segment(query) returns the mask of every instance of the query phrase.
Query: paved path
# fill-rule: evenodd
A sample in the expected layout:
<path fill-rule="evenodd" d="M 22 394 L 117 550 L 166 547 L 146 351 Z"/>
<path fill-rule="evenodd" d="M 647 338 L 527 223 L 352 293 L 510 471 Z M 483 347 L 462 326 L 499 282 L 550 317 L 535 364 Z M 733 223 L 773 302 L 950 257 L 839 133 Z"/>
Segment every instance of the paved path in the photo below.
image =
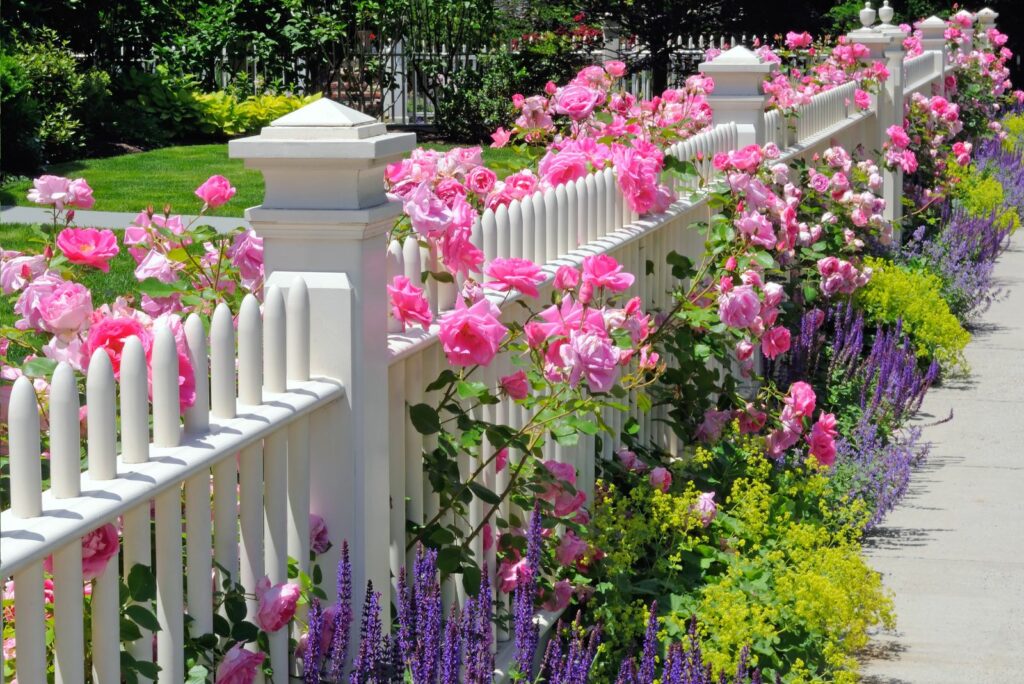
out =
<path fill-rule="evenodd" d="M 893 634 L 880 634 L 871 648 L 873 659 L 864 664 L 865 684 L 964 684 L 1020 681 L 1024 651 L 1024 241 L 1018 236 L 1012 248 L 1000 258 L 996 272 L 999 283 L 1010 295 L 990 308 L 966 352 L 972 371 L 970 378 L 932 389 L 922 407 L 924 421 L 946 417 L 953 408 L 954 420 L 925 430 L 924 436 L 934 443 L 928 461 L 914 473 L 909 494 L 867 544 L 871 564 L 883 574 L 885 583 L 894 592 L 898 626 Z"/>
<path fill-rule="evenodd" d="M 75 224 L 83 227 L 124 228 L 133 222 L 138 213 L 92 211 L 88 210 L 75 210 Z M 12 206 L 2 206 L 0 210 L 0 224 L 7 223 L 42 223 L 49 224 L 52 219 L 50 211 L 44 208 Z M 204 223 L 225 232 L 240 226 L 249 227 L 249 223 L 245 219 L 230 217 L 210 216 L 203 219 Z M 185 224 L 192 220 L 193 216 L 181 216 Z M 0 236 L 2 236 L 2 228 L 0 228 Z"/>

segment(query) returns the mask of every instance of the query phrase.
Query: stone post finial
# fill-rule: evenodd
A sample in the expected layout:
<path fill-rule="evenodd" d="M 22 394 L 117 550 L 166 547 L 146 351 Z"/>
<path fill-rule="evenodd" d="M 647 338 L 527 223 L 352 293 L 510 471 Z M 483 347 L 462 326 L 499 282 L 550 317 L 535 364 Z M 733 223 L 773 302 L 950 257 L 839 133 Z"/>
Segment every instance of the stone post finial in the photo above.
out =
<path fill-rule="evenodd" d="M 755 53 L 743 46 L 737 46 L 723 53 L 713 60 L 699 64 L 699 72 L 714 79 L 715 90 L 708 98 L 716 125 L 735 122 L 739 130 L 739 145 L 743 146 L 752 144 L 763 145 L 766 141 L 764 116 L 765 98 L 762 86 L 771 69 L 771 65 L 762 61 Z"/>
<path fill-rule="evenodd" d="M 863 28 L 866 29 L 870 28 L 876 19 L 876 11 L 873 9 L 870 1 L 866 2 L 864 8 L 859 11 L 859 18 Z"/>

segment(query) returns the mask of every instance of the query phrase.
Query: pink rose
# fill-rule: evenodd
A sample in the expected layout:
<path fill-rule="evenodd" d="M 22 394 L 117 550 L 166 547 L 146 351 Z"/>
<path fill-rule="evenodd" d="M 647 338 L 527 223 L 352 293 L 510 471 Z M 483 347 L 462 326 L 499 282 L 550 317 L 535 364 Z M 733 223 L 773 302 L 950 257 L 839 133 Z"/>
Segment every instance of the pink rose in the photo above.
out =
<path fill-rule="evenodd" d="M 761 308 L 761 303 L 757 295 L 750 285 L 742 285 L 719 295 L 719 315 L 721 319 L 727 326 L 738 329 L 745 328 L 753 323 Z"/>
<path fill-rule="evenodd" d="M 0 290 L 4 294 L 8 295 L 18 291 L 47 269 L 47 260 L 44 255 L 22 255 L 18 252 L 5 252 L 0 260 Z"/>
<path fill-rule="evenodd" d="M 195 190 L 195 195 L 204 201 L 209 208 L 214 209 L 224 204 L 228 201 L 236 194 L 236 190 L 224 176 L 220 175 L 213 175 Z"/>
<path fill-rule="evenodd" d="M 150 278 L 154 278 L 164 283 L 172 283 L 179 279 L 173 263 L 163 254 L 154 249 L 149 251 L 139 264 L 135 270 L 135 276 L 140 282 Z"/>
<path fill-rule="evenodd" d="M 834 464 L 836 454 L 835 439 L 837 433 L 836 428 L 836 420 L 834 414 L 821 412 L 817 421 L 812 427 L 807 439 L 810 449 L 810 454 L 815 457 L 819 464 L 829 466 Z"/>
<path fill-rule="evenodd" d="M 701 493 L 696 504 L 692 508 L 693 512 L 696 513 L 701 520 L 703 526 L 707 527 L 717 515 L 717 503 L 714 501 L 715 491 Z"/>
<path fill-rule="evenodd" d="M 558 268 L 556 272 L 553 285 L 555 289 L 563 291 L 576 287 L 578 285 L 581 276 L 578 270 L 570 266 L 563 265 Z"/>
<path fill-rule="evenodd" d="M 92 311 L 92 303 L 90 291 L 80 283 L 64 282 L 41 299 L 39 310 L 44 328 L 62 339 L 67 340 L 75 335 L 88 320 Z"/>
<path fill-rule="evenodd" d="M 786 398 L 784 399 L 784 403 L 791 407 L 796 415 L 802 417 L 809 416 L 813 413 L 816 402 L 816 396 L 812 387 L 808 383 L 801 381 L 793 383 L 789 388 Z"/>
<path fill-rule="evenodd" d="M 115 235 L 112 231 L 107 229 L 99 230 L 92 228 L 66 228 L 57 235 L 57 245 L 71 263 L 90 266 L 109 273 L 109 261 L 118 254 L 119 249 Z"/>
<path fill-rule="evenodd" d="M 458 199 L 465 199 L 468 192 L 467 188 L 454 178 L 445 178 L 438 182 L 434 190 L 435 193 L 450 209 Z"/>
<path fill-rule="evenodd" d="M 439 339 L 450 364 L 459 366 L 488 365 L 492 361 L 509 330 L 500 322 L 500 311 L 495 305 L 484 299 L 467 308 L 463 300 L 458 299 L 455 309 L 444 314 L 440 320 Z"/>
<path fill-rule="evenodd" d="M 448 205 L 431 190 L 429 182 L 422 182 L 406 200 L 404 204 L 404 211 L 409 217 L 413 227 L 418 233 L 430 239 L 436 239 L 442 237 L 453 220 L 453 216 Z"/>
<path fill-rule="evenodd" d="M 124 343 L 131 335 L 138 337 L 146 350 L 152 346 L 152 336 L 149 330 L 134 318 L 124 317 L 107 316 L 93 322 L 90 327 L 85 349 L 86 357 L 91 358 L 96 349 L 102 349 L 109 355 L 116 378 L 120 379 L 120 366 Z"/>
<path fill-rule="evenodd" d="M 310 513 L 309 519 L 310 549 L 317 554 L 321 554 L 327 551 L 331 545 L 329 534 L 325 521 L 321 516 Z"/>
<path fill-rule="evenodd" d="M 867 110 L 871 106 L 870 94 L 859 88 L 855 90 L 854 101 L 856 107 L 861 110 Z"/>
<path fill-rule="evenodd" d="M 604 92 L 581 85 L 570 85 L 560 89 L 554 98 L 555 113 L 566 115 L 577 121 L 588 117 L 604 99 Z"/>
<path fill-rule="evenodd" d="M 754 173 L 764 158 L 763 152 L 759 146 L 755 145 L 749 145 L 741 149 L 731 153 L 729 158 L 732 165 L 739 170 L 749 173 Z"/>
<path fill-rule="evenodd" d="M 604 68 L 607 73 L 614 78 L 620 78 L 626 74 L 626 66 L 623 62 L 616 60 L 608 60 L 603 63 Z"/>
<path fill-rule="evenodd" d="M 508 463 L 509 451 L 507 447 L 504 447 L 495 454 L 495 467 L 498 472 L 504 470 Z"/>
<path fill-rule="evenodd" d="M 483 166 L 476 166 L 466 175 L 466 184 L 469 189 L 481 197 L 485 197 L 494 187 L 497 179 L 496 173 Z"/>
<path fill-rule="evenodd" d="M 787 328 L 779 326 L 772 328 L 766 332 L 762 340 L 762 351 L 767 358 L 774 359 L 789 350 L 791 342 L 791 336 L 790 332 Z"/>
<path fill-rule="evenodd" d="M 571 330 L 569 344 L 563 344 L 559 350 L 562 366 L 570 370 L 568 381 L 571 387 L 576 387 L 581 377 L 585 377 L 592 392 L 608 392 L 616 381 L 619 358 L 619 351 L 606 336 L 593 332 L 583 332 Z"/>
<path fill-rule="evenodd" d="M 256 621 L 260 628 L 267 632 L 274 632 L 287 625 L 294 615 L 301 591 L 298 585 L 284 582 L 272 586 L 268 577 L 264 576 L 257 584 L 255 593 L 258 601 L 258 611 L 256 617 Z"/>
<path fill-rule="evenodd" d="M 238 643 L 229 650 L 221 661 L 216 670 L 215 684 L 252 684 L 266 655 L 261 652 L 257 653 L 246 650 L 243 644 Z"/>
<path fill-rule="evenodd" d="M 492 141 L 491 148 L 501 148 L 507 145 L 513 132 L 505 130 L 503 127 L 499 127 L 495 132 L 491 134 Z"/>
<path fill-rule="evenodd" d="M 648 467 L 633 451 L 623 448 L 616 452 L 616 456 L 627 470 L 634 472 L 641 473 L 646 471 Z"/>
<path fill-rule="evenodd" d="M 412 285 L 410 280 L 404 276 L 395 276 L 392 281 L 387 287 L 393 317 L 402 323 L 402 329 L 405 330 L 407 325 L 411 323 L 417 323 L 428 329 L 433 318 L 429 303 L 425 297 L 422 288 Z"/>
<path fill-rule="evenodd" d="M 575 468 L 570 464 L 546 459 L 542 464 L 554 482 L 547 483 L 544 491 L 538 494 L 538 498 L 547 501 L 553 505 L 557 516 L 563 517 L 575 512 L 580 508 L 585 501 L 585 495 L 581 492 L 573 492 L 569 489 L 574 489 L 577 481 Z"/>
<path fill-rule="evenodd" d="M 495 258 L 485 268 L 485 274 L 493 279 L 485 284 L 494 290 L 505 291 L 516 289 L 529 297 L 539 297 L 539 292 L 536 284 L 543 282 L 546 277 L 541 268 L 528 259 L 516 258 Z"/>
<path fill-rule="evenodd" d="M 73 180 L 62 177 L 50 175 L 44 175 L 33 180 L 33 188 L 28 191 L 27 199 L 38 204 L 53 205 L 59 210 L 69 207 L 88 209 L 94 205 L 93 191 L 84 179 L 80 178 Z"/>
<path fill-rule="evenodd" d="M 560 611 L 565 609 L 568 605 L 571 599 L 573 592 L 573 586 L 567 579 L 556 581 L 552 588 L 552 595 L 548 600 L 544 602 L 543 607 L 549 611 Z"/>
<path fill-rule="evenodd" d="M 83 580 L 88 581 L 94 579 L 103 573 L 109 562 L 120 551 L 120 540 L 117 529 L 113 524 L 107 523 L 85 535 L 81 540 L 82 548 L 82 562 Z M 53 560 L 51 555 L 44 560 L 44 567 L 48 573 L 53 573 Z"/>
<path fill-rule="evenodd" d="M 667 493 L 672 483 L 672 477 L 670 472 L 665 468 L 660 466 L 653 469 L 649 475 L 649 479 L 651 486 L 663 492 Z"/>
<path fill-rule="evenodd" d="M 612 257 L 604 254 L 585 257 L 582 266 L 582 279 L 584 283 L 589 283 L 598 288 L 603 287 L 614 293 L 623 292 L 631 286 L 635 279 L 633 275 L 627 272 L 623 272 L 623 266 Z"/>
<path fill-rule="evenodd" d="M 800 433 L 787 427 L 783 427 L 772 431 L 767 438 L 767 453 L 769 457 L 777 460 L 782 457 L 784 452 L 798 442 Z"/>
<path fill-rule="evenodd" d="M 565 184 L 586 176 L 588 160 L 586 156 L 579 152 L 567 150 L 559 152 L 551 150 L 540 161 L 538 169 L 541 179 L 548 185 L 552 187 Z"/>
<path fill-rule="evenodd" d="M 901 150 L 906 148 L 910 143 L 909 136 L 902 126 L 896 125 L 892 125 L 886 129 L 886 133 L 889 137 L 896 149 Z"/>
<path fill-rule="evenodd" d="M 562 538 L 555 552 L 558 563 L 564 566 L 570 566 L 585 555 L 588 546 L 587 542 L 581 539 L 571 530 L 567 530 L 565 534 Z"/>
<path fill-rule="evenodd" d="M 730 411 L 710 409 L 705 412 L 702 422 L 695 432 L 695 438 L 699 441 L 706 443 L 717 441 L 720 437 L 725 426 L 731 418 L 732 415 Z"/>
<path fill-rule="evenodd" d="M 813 42 L 812 36 L 807 32 L 798 33 L 791 31 L 786 34 L 785 43 L 787 47 L 793 50 L 810 47 Z"/>
<path fill-rule="evenodd" d="M 511 593 L 515 588 L 528 581 L 531 575 L 529 565 L 526 558 L 505 558 L 500 562 L 497 572 L 497 576 L 500 590 L 505 593 Z"/>
<path fill-rule="evenodd" d="M 824 193 L 828 191 L 830 186 L 830 179 L 826 174 L 817 173 L 812 171 L 812 175 L 810 177 L 810 185 L 813 190 L 820 193 Z"/>
<path fill-rule="evenodd" d="M 251 291 L 257 290 L 262 283 L 264 275 L 264 251 L 263 238 L 260 237 L 250 228 L 235 236 L 227 253 L 233 265 L 239 270 L 242 286 Z"/>
<path fill-rule="evenodd" d="M 530 387 L 526 373 L 522 369 L 515 373 L 500 378 L 500 384 L 503 391 L 511 398 L 517 400 L 525 399 L 529 395 Z"/>
<path fill-rule="evenodd" d="M 14 313 L 19 314 L 23 317 L 15 322 L 15 327 L 22 330 L 30 329 L 43 330 L 44 326 L 42 314 L 42 303 L 44 299 L 66 282 L 56 273 L 47 271 L 37 277 L 27 284 L 13 307 Z"/>

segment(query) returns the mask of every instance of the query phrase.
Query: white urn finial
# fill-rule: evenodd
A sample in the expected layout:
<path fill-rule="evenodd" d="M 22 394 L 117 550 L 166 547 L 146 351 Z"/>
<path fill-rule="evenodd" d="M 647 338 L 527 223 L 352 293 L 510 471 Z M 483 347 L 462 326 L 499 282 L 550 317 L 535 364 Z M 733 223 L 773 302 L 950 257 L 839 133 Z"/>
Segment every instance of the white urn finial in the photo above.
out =
<path fill-rule="evenodd" d="M 872 7 L 870 1 L 866 2 L 864 8 L 859 12 L 859 16 L 862 26 L 866 29 L 870 28 L 876 19 L 876 12 Z"/>
<path fill-rule="evenodd" d="M 878 10 L 878 17 L 883 23 L 889 25 L 894 17 L 894 11 L 889 4 L 889 0 L 883 0 L 883 7 Z"/>

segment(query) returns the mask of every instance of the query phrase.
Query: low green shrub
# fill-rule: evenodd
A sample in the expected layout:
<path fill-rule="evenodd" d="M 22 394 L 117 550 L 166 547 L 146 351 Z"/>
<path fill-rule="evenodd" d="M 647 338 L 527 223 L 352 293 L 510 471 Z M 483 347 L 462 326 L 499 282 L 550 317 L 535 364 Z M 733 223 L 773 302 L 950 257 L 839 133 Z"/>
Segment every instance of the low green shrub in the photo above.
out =
<path fill-rule="evenodd" d="M 1003 186 L 998 179 L 993 176 L 990 169 L 983 168 L 979 169 L 975 164 L 965 168 L 957 167 L 949 169 L 951 173 L 956 175 L 957 181 L 951 188 L 952 199 L 974 217 L 987 217 L 995 213 L 997 226 L 1015 231 L 1020 224 L 1020 219 L 1017 208 L 1007 204 Z"/>
<path fill-rule="evenodd" d="M 703 653 L 716 672 L 735 672 L 739 651 L 749 645 L 751 661 L 770 679 L 778 673 L 787 684 L 815 681 L 856 682 L 854 654 L 867 643 L 870 626 L 892 623 L 892 605 L 879 576 L 860 558 L 860 531 L 868 511 L 863 502 L 841 499 L 825 472 L 811 467 L 777 469 L 765 457 L 761 438 L 738 436 L 734 431 L 713 448 L 698 448 L 693 459 L 670 466 L 676 486 L 665 493 L 649 485 L 643 475 L 617 473 L 599 489 L 592 524 L 593 544 L 607 555 L 595 566 L 593 617 L 602 624 L 603 644 L 598 666 L 613 680 L 613 664 L 642 638 L 646 605 L 656 598 L 667 638 L 681 638 L 695 615 Z M 717 514 L 706 528 L 694 508 L 702 489 L 713 489 L 719 502 Z"/>
<path fill-rule="evenodd" d="M 319 98 L 319 94 L 310 96 L 299 96 L 287 94 L 268 94 L 248 97 L 240 100 L 236 95 L 223 91 L 212 93 L 201 93 L 194 96 L 195 105 L 198 111 L 199 128 L 203 133 L 222 138 L 228 138 L 255 132 L 272 121 Z"/>
<path fill-rule="evenodd" d="M 900 319 L 919 357 L 938 360 L 946 371 L 965 371 L 967 366 L 962 352 L 972 337 L 962 326 L 942 296 L 943 283 L 940 277 L 924 269 L 914 269 L 882 259 L 870 258 L 865 261 L 873 270 L 871 281 L 856 294 L 857 301 L 869 320 L 893 325 Z"/>

